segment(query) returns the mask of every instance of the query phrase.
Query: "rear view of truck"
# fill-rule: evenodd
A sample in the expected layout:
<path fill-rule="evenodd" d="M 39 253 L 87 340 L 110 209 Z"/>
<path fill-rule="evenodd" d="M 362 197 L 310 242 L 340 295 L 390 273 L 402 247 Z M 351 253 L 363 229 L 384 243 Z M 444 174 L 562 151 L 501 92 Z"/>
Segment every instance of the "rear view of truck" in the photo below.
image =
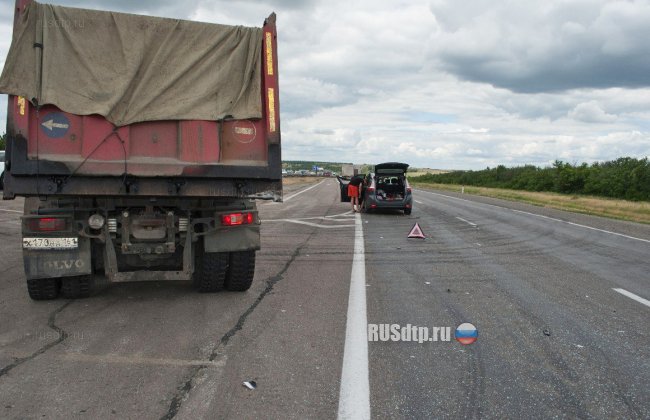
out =
<path fill-rule="evenodd" d="M 0 92 L 9 94 L 4 200 L 25 197 L 22 244 L 28 292 L 33 299 L 55 299 L 59 294 L 69 298 L 88 296 L 95 275 L 104 275 L 112 282 L 154 280 L 193 280 L 199 291 L 248 290 L 254 277 L 255 253 L 260 247 L 260 223 L 255 200 L 282 200 L 278 77 L 275 14 L 268 17 L 261 28 L 229 26 L 39 4 L 28 0 L 16 0 L 12 45 L 0 81 Z"/>

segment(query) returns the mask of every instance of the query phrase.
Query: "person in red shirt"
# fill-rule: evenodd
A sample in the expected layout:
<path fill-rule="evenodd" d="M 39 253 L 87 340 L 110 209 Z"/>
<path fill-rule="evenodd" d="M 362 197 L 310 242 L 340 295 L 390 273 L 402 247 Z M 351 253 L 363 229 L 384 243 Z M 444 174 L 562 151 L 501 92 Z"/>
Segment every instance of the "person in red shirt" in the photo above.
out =
<path fill-rule="evenodd" d="M 350 181 L 348 185 L 348 194 L 352 207 L 352 212 L 361 212 L 361 207 L 359 201 L 361 187 L 360 186 L 364 180 L 358 176 L 353 176 Z"/>

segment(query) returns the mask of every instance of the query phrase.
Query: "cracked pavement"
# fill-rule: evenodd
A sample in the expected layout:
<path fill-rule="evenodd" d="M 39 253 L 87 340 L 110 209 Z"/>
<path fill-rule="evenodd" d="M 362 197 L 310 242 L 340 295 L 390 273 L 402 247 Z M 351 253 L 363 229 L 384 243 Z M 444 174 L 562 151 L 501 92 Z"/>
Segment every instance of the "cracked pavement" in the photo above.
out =
<path fill-rule="evenodd" d="M 650 407 L 647 390 L 650 379 L 648 347 L 648 260 L 650 227 L 483 198 L 416 190 L 416 208 L 411 216 L 390 212 L 352 216 L 348 203 L 340 203 L 337 181 L 328 179 L 314 186 L 294 185 L 286 191 L 286 203 L 261 203 L 262 239 L 253 286 L 247 293 L 200 294 L 183 281 L 102 285 L 89 300 L 33 302 L 27 297 L 20 250 L 19 218 L 20 201 L 0 203 L 2 278 L 0 289 L 0 418 L 139 418 L 150 419 L 241 418 L 332 418 L 337 416 L 355 234 L 357 216 L 363 227 L 367 323 L 451 327 L 470 321 L 480 330 L 478 342 L 466 347 L 455 341 L 426 343 L 377 341 L 368 343 L 368 354 L 355 362 L 368 361 L 368 401 L 352 401 L 369 406 L 373 418 L 648 418 Z M 417 221 L 427 239 L 405 238 Z M 242 385 L 245 381 L 257 383 L 253 390 Z"/>
<path fill-rule="evenodd" d="M 244 293 L 198 294 L 189 282 L 150 282 L 108 285 L 100 281 L 96 292 L 89 299 L 34 302 L 28 299 L 22 271 L 19 216 L 23 200 L 4 202 L 0 219 L 6 227 L 2 251 L 5 256 L 2 265 L 0 347 L 0 418 L 68 418 L 78 416 L 90 418 L 209 418 L 271 416 L 332 417 L 336 414 L 343 341 L 330 338 L 344 333 L 353 231 L 287 223 L 267 223 L 262 225 L 262 250 L 258 253 L 255 280 L 251 289 Z M 339 203 L 337 194 L 327 194 L 326 202 L 291 200 L 284 204 L 260 204 L 262 219 L 272 219 L 339 215 L 348 210 L 347 204 Z M 256 381 L 258 386 L 253 392 L 241 385 L 248 380 Z M 286 189 L 285 195 L 301 189 L 306 185 L 294 185 Z"/>

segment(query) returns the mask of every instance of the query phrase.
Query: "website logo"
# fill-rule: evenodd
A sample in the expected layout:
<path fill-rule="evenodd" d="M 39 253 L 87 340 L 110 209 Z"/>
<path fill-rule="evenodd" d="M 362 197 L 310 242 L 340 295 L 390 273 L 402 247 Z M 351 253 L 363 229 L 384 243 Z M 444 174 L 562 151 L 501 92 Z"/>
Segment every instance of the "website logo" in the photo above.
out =
<path fill-rule="evenodd" d="M 478 331 L 474 325 L 470 323 L 463 323 L 458 326 L 455 331 L 455 337 L 457 341 L 464 345 L 468 345 L 472 344 L 477 340 L 478 336 Z"/>
<path fill-rule="evenodd" d="M 472 323 L 462 323 L 454 331 L 453 327 L 446 327 L 442 326 L 438 327 L 420 326 L 409 324 L 403 326 L 399 324 L 375 324 L 369 323 L 367 326 L 368 342 L 416 342 L 420 344 L 431 342 L 452 342 L 452 329 L 454 332 L 454 338 L 463 345 L 469 345 L 475 343 L 478 337 L 478 330 Z"/>

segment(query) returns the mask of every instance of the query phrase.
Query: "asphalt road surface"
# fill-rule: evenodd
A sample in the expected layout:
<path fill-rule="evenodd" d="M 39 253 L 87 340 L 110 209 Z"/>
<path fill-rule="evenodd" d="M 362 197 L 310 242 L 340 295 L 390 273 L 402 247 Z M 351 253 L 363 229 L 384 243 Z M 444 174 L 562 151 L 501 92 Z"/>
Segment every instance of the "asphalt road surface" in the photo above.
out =
<path fill-rule="evenodd" d="M 340 203 L 337 180 L 327 179 L 317 184 L 288 187 L 284 203 L 261 203 L 262 240 L 253 287 L 246 293 L 200 294 L 183 281 L 100 285 L 90 299 L 33 302 L 27 297 L 20 246 L 21 200 L 0 202 L 0 418 L 364 418 L 548 418 L 650 418 L 650 227 L 452 193 L 415 190 L 414 212 L 409 217 L 397 212 L 351 215 L 348 203 Z M 455 340 L 455 328 L 466 321 L 478 329 L 478 341 L 465 346 Z M 382 324 L 393 325 L 402 341 L 391 341 L 385 334 L 367 335 Z M 417 221 L 426 239 L 406 238 Z M 406 326 L 416 327 L 418 335 L 400 335 Z M 426 326 L 428 338 L 445 331 L 436 341 L 421 340 Z M 242 384 L 255 381 L 252 391 Z"/>

